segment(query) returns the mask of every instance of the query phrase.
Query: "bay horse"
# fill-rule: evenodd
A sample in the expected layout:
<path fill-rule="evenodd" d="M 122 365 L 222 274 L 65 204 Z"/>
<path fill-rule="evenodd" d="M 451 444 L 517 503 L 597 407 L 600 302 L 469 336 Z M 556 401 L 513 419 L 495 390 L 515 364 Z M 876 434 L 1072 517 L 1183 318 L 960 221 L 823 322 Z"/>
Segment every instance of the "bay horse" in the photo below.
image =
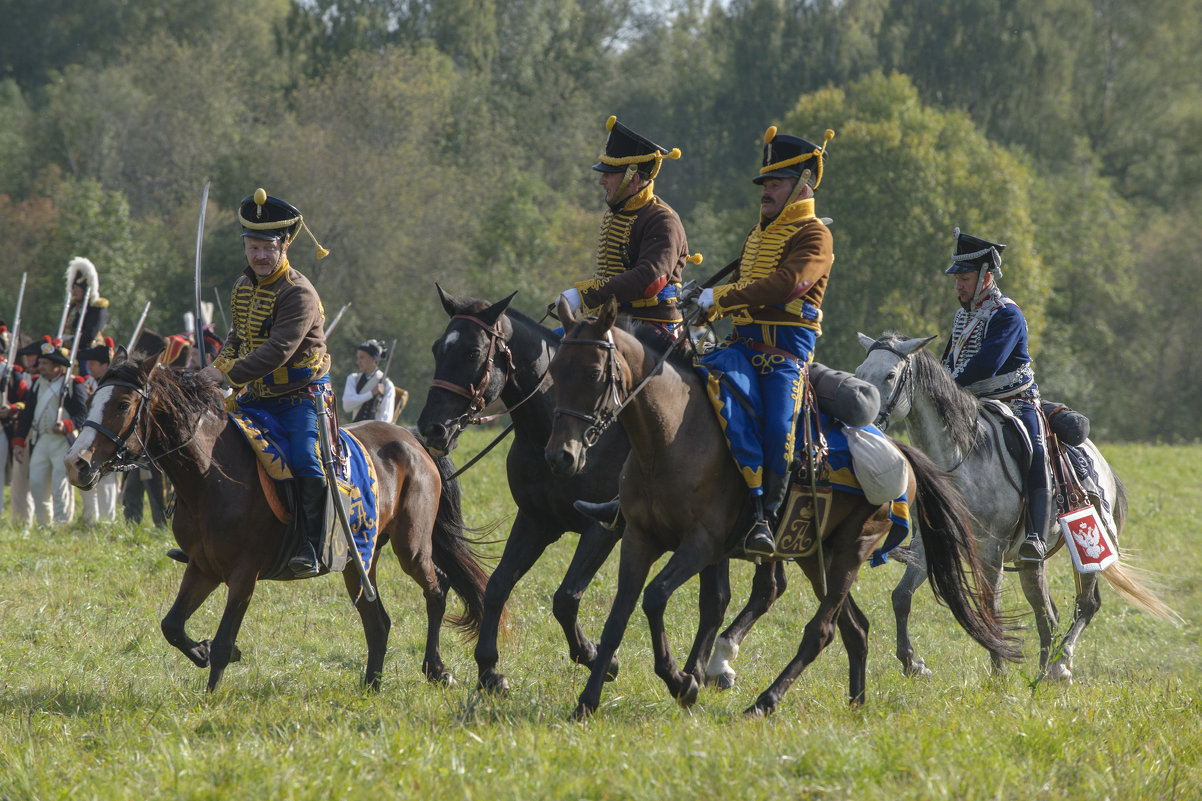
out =
<path fill-rule="evenodd" d="M 588 466 L 570 476 L 553 473 L 543 456 L 550 433 L 554 398 L 547 366 L 559 348 L 559 335 L 509 305 L 517 292 L 495 302 L 453 296 L 436 284 L 441 303 L 450 320 L 432 348 L 435 364 L 434 378 L 416 427 L 432 453 L 447 453 L 456 447 L 460 432 L 469 424 L 480 422 L 484 408 L 504 404 L 512 422 L 514 438 L 506 458 L 507 479 L 517 511 L 499 563 L 491 574 L 485 594 L 483 618 L 475 653 L 478 670 L 478 689 L 503 694 L 509 687 L 508 678 L 497 669 L 499 614 L 516 585 L 548 548 L 568 531 L 581 535 L 568 569 L 553 598 L 552 612 L 565 633 L 571 661 L 592 669 L 597 648 L 580 627 L 577 616 L 583 594 L 621 537 L 574 508 L 574 501 L 605 502 L 618 494 L 618 476 L 630 449 L 625 433 L 618 427 L 606 432 L 593 446 Z M 757 568 L 750 601 L 723 635 L 724 654 L 732 656 L 754 621 L 781 595 L 786 585 L 782 564 L 770 564 Z M 703 613 L 721 619 L 729 601 L 729 591 L 709 597 Z M 723 687 L 732 686 L 735 674 L 723 658 L 715 662 L 713 680 Z M 620 670 L 617 657 L 611 653 L 605 665 L 605 677 L 612 680 Z M 713 642 L 700 645 L 708 654 Z"/>
<path fill-rule="evenodd" d="M 172 529 L 178 543 L 189 558 L 175 602 L 160 624 L 165 638 L 200 668 L 209 668 L 208 691 L 214 690 L 228 664 L 241 658 L 235 641 L 258 580 L 273 569 L 286 529 L 272 510 L 260 486 L 256 455 L 224 411 L 221 391 L 190 373 L 178 373 L 157 365 L 161 354 L 128 356 L 121 347 L 90 401 L 87 423 L 65 458 L 71 483 L 87 490 L 112 469 L 149 459 L 167 474 L 177 494 Z M 464 614 L 447 619 L 452 626 L 470 635 L 478 631 L 487 576 L 463 531 L 458 485 L 442 480 L 454 469 L 448 460 L 435 461 L 408 430 L 373 420 L 346 427 L 364 446 L 375 467 L 379 487 L 376 556 L 389 540 L 403 569 L 424 591 L 427 619 L 426 645 L 421 669 L 428 681 L 455 684 L 438 648 L 448 589 L 454 589 L 465 604 Z M 379 688 L 391 622 L 379 596 L 373 602 L 359 596 L 360 582 L 352 562 L 342 575 L 362 622 L 368 648 L 364 684 Z M 185 631 L 185 623 L 221 582 L 228 586 L 228 598 L 213 640 L 193 641 Z M 377 561 L 374 556 L 368 573 L 374 585 Z"/>
<path fill-rule="evenodd" d="M 604 678 L 597 666 L 616 652 L 653 563 L 666 551 L 674 553 L 642 594 L 655 657 L 655 670 L 681 705 L 694 704 L 703 676 L 693 659 L 678 671 L 665 634 L 664 613 L 670 595 L 685 582 L 731 554 L 730 534 L 745 505 L 748 490 L 730 456 L 701 378 L 679 353 L 662 359 L 664 348 L 651 337 L 616 326 L 616 303 L 606 303 L 597 318 L 576 319 L 563 301 L 557 309 L 567 331 L 550 366 L 557 404 L 545 458 L 560 472 L 570 476 L 587 467 L 595 434 L 616 418 L 629 437 L 632 451 L 621 471 L 620 498 L 626 520 L 615 599 L 599 643 L 597 660 L 573 715 L 580 720 L 598 708 Z M 773 713 L 791 684 L 830 642 L 837 626 L 849 657 L 849 698 L 852 705 L 865 702 L 868 620 L 849 592 L 861 565 L 890 530 L 889 504 L 874 505 L 858 495 L 836 491 L 823 537 L 823 564 L 815 555 L 796 559 L 820 599 L 817 610 L 806 626 L 796 656 L 745 713 L 756 717 Z M 910 465 L 908 496 L 927 537 L 928 570 L 937 596 L 947 602 L 959 624 L 997 659 L 1018 660 L 1020 653 L 991 612 L 990 587 L 973 581 L 978 571 L 962 500 L 941 471 L 914 449 L 898 444 Z M 701 594 L 711 590 L 702 574 Z"/>
<path fill-rule="evenodd" d="M 936 337 L 909 338 L 890 332 L 875 340 L 859 332 L 858 338 L 868 354 L 856 370 L 856 376 L 875 385 L 883 402 L 877 424 L 881 429 L 896 421 L 906 421 L 912 442 L 951 474 L 964 495 L 976 522 L 973 528 L 979 559 L 998 600 L 1004 564 L 1016 562 L 1023 593 L 1034 612 L 1040 643 L 1040 670 L 1053 680 L 1071 681 L 1073 656 L 1077 641 L 1102 604 L 1097 573 L 1075 574 L 1077 582 L 1074 616 L 1053 661 L 1053 636 L 1058 624 L 1058 611 L 1048 592 L 1044 562 L 1017 561 L 1017 552 L 1025 533 L 1024 494 L 1021 487 L 1027 468 L 1010 455 L 976 396 L 959 386 L 933 356 L 922 349 Z M 923 538 L 916 534 L 911 550 L 915 558 L 909 563 L 892 596 L 897 628 L 897 655 L 907 675 L 928 675 L 931 671 L 915 653 L 908 629 L 912 595 L 923 581 Z M 1133 577 L 1121 560 L 1100 574 L 1130 603 L 1162 619 L 1173 619 L 1174 613 Z M 1112 505 L 1112 515 L 1118 535 L 1128 514 L 1126 489 L 1093 442 L 1086 440 L 1082 447 L 1098 473 L 1100 489 Z M 1043 532 L 1049 544 L 1059 541 L 1060 531 L 1054 522 L 1050 531 Z"/>

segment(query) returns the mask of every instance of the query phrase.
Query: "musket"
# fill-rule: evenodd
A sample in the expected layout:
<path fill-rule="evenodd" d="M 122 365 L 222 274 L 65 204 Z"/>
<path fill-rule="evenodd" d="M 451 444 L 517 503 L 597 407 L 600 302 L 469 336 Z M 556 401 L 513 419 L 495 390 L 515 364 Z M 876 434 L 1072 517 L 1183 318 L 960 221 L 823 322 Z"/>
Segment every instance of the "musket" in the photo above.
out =
<path fill-rule="evenodd" d="M 141 331 L 151 305 L 151 301 L 147 301 L 136 325 L 132 335 L 126 348 L 127 353 L 132 351 Z"/>
<path fill-rule="evenodd" d="M 62 339 L 71 302 L 71 290 L 72 286 L 70 280 L 67 280 L 66 296 L 55 339 Z M 81 307 L 80 314 L 81 316 L 86 313 L 87 309 L 86 305 Z"/>
<path fill-rule="evenodd" d="M 225 329 L 228 332 L 230 326 L 229 321 L 226 315 L 220 299 L 220 295 L 216 286 L 213 289 L 217 308 L 221 315 Z"/>
<path fill-rule="evenodd" d="M 12 329 L 10 335 L 10 343 L 7 355 L 7 367 L 0 385 L 0 405 L 6 402 L 9 379 L 12 373 L 16 352 L 18 348 L 20 327 L 20 319 L 26 285 L 27 273 L 23 273 Z"/>
<path fill-rule="evenodd" d="M 91 286 L 85 290 L 81 312 L 78 319 L 69 357 L 69 363 L 63 374 L 63 384 L 59 394 L 58 405 L 55 420 L 58 421 L 63 411 L 65 400 L 72 382 L 72 371 L 78 352 L 84 318 L 82 311 L 87 309 L 91 298 Z M 67 437 L 68 443 L 73 444 L 75 436 L 69 433 Z"/>
<path fill-rule="evenodd" d="M 202 263 L 202 251 L 205 221 L 210 186 L 210 182 L 206 182 L 202 196 L 202 201 L 199 216 L 195 255 L 195 279 L 194 308 L 195 314 L 193 326 L 194 344 L 198 366 L 203 368 L 206 364 L 205 353 L 203 338 L 203 319 L 201 297 Z"/>
<path fill-rule="evenodd" d="M 328 338 L 330 334 L 338 324 L 343 315 L 350 306 L 352 301 L 349 301 L 344 304 L 324 331 L 324 337 Z"/>
<path fill-rule="evenodd" d="M 397 342 L 395 337 L 390 344 L 388 352 L 382 371 L 383 378 L 387 380 L 391 363 Z"/>

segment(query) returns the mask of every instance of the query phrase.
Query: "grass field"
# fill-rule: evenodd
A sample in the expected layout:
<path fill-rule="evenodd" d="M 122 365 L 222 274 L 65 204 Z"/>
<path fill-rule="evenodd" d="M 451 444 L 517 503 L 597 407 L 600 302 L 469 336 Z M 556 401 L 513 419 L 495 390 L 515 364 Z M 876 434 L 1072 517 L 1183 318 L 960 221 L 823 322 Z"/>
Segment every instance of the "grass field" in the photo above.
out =
<path fill-rule="evenodd" d="M 361 629 L 337 579 L 260 584 L 239 638 L 244 660 L 231 666 L 215 694 L 204 692 L 206 676 L 163 640 L 158 623 L 173 599 L 183 569 L 162 555 L 172 541 L 167 531 L 124 526 L 24 533 L 0 523 L 0 799 L 253 798 L 694 799 L 1196 799 L 1202 797 L 1201 547 L 1196 525 L 1202 514 L 1202 446 L 1162 447 L 1135 445 L 1102 448 L 1130 488 L 1132 513 L 1121 543 L 1185 620 L 1182 626 L 1156 621 L 1126 606 L 1104 585 L 1102 609 L 1079 643 L 1072 686 L 1035 684 L 1037 641 L 1033 626 L 1022 631 L 1027 661 L 998 679 L 990 676 L 987 659 L 924 588 L 916 598 L 912 628 L 917 649 L 936 673 L 926 681 L 902 678 L 895 659 L 889 593 L 902 572 L 896 563 L 862 572 L 855 594 L 871 622 L 867 705 L 853 710 L 846 705 L 846 657 L 836 641 L 796 683 L 777 714 L 766 721 L 746 721 L 740 715 L 792 656 L 815 603 L 794 569 L 788 594 L 747 638 L 737 663 L 738 683 L 729 693 L 706 690 L 690 712 L 677 707 L 653 672 L 646 623 L 637 611 L 620 654 L 623 669 L 587 725 L 568 721 L 586 674 L 568 662 L 562 634 L 550 613 L 551 599 L 577 540 L 565 536 L 516 588 L 501 664 L 513 687 L 507 698 L 477 697 L 471 645 L 447 632 L 442 652 L 462 684 L 450 690 L 427 685 L 419 674 L 425 613 L 419 592 L 387 552 L 378 582 L 394 623 L 382 692 L 368 695 L 357 685 L 366 651 Z M 502 520 L 506 532 L 512 513 L 500 455 L 490 456 L 464 477 L 467 513 L 473 525 Z M 668 609 L 674 650 L 683 659 L 696 623 L 696 581 L 679 591 Z M 616 559 L 612 559 L 582 604 L 583 626 L 596 639 L 613 595 Z M 1072 569 L 1063 553 L 1049 569 L 1053 593 L 1064 617 L 1071 613 Z M 193 636 L 211 637 L 225 599 L 222 588 L 191 621 Z M 733 567 L 735 604 L 746 598 L 750 566 Z M 1027 613 L 1016 580 L 1007 579 L 1007 609 Z M 490 437 L 475 431 L 455 456 L 465 459 Z"/>

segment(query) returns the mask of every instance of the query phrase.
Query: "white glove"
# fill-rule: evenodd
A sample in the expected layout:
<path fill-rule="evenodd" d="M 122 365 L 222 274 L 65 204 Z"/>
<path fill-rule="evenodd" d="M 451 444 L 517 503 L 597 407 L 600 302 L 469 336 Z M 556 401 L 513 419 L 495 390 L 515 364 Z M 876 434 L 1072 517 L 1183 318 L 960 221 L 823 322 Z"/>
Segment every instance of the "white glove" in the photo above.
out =
<path fill-rule="evenodd" d="M 696 301 L 697 305 L 704 311 L 708 311 L 713 307 L 715 302 L 714 297 L 714 293 L 712 288 L 704 288 L 701 292 Z"/>
<path fill-rule="evenodd" d="M 579 290 L 573 287 L 560 293 L 560 297 L 564 299 L 571 308 L 573 312 L 580 312 L 582 308 L 582 299 Z"/>

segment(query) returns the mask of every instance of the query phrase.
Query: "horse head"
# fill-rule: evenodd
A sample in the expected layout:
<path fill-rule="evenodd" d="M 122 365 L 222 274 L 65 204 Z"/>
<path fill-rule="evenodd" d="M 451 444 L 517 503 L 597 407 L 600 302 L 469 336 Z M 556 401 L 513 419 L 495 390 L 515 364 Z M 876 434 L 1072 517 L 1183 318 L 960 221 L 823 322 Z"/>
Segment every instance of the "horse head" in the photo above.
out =
<path fill-rule="evenodd" d="M 884 431 L 892 420 L 903 420 L 909 413 L 912 405 L 914 383 L 912 357 L 936 337 L 906 338 L 888 332 L 877 340 L 857 331 L 858 340 L 867 352 L 866 358 L 855 370 L 856 377 L 873 384 L 876 388 L 882 401 L 876 424 Z"/>
<path fill-rule="evenodd" d="M 68 480 L 75 486 L 85 489 L 92 489 L 102 476 L 118 466 L 134 461 L 144 448 L 149 408 L 149 379 L 163 352 L 148 355 L 136 354 L 138 360 L 131 359 L 123 347 L 119 346 L 108 369 L 88 403 L 88 416 L 75 441 L 64 458 Z M 129 446 L 132 439 L 136 451 Z"/>
<path fill-rule="evenodd" d="M 584 468 L 587 450 L 615 420 L 625 392 L 624 376 L 630 372 L 622 367 L 622 358 L 615 345 L 612 330 L 617 317 L 618 305 L 612 296 L 596 318 L 575 317 L 568 303 L 561 298 L 556 312 L 566 331 L 549 369 L 555 389 L 555 408 L 551 434 L 543 454 L 554 472 L 574 476 Z"/>
<path fill-rule="evenodd" d="M 517 291 L 492 304 L 476 300 L 455 298 L 435 283 L 443 306 L 451 320 L 432 348 L 435 361 L 434 377 L 418 422 L 418 429 L 428 450 L 436 456 L 444 455 L 456 447 L 459 434 L 467 424 L 478 420 L 485 407 L 496 401 L 514 369 L 513 360 L 508 344 L 513 332 L 505 312 Z"/>

